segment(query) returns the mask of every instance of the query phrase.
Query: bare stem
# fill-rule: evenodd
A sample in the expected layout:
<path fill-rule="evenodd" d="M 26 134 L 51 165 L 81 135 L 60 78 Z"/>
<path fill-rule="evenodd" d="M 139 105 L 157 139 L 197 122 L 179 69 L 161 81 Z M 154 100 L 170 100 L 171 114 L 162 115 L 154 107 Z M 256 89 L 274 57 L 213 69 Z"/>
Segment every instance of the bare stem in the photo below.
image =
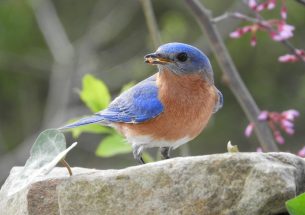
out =
<path fill-rule="evenodd" d="M 232 17 L 233 18 L 242 19 L 240 20 L 248 21 L 254 23 L 260 22 L 261 21 L 257 19 L 246 15 L 245 14 L 234 12 L 236 13 L 225 12 L 227 13 L 223 13 L 225 14 L 219 16 L 212 19 L 210 20 L 215 23 L 216 23 Z"/>
<path fill-rule="evenodd" d="M 274 141 L 272 134 L 266 122 L 259 122 L 256 117 L 259 115 L 260 111 L 253 98 L 246 87 L 241 78 L 230 56 L 218 31 L 211 21 L 211 13 L 201 4 L 196 0 L 184 0 L 193 13 L 205 33 L 207 37 L 217 60 L 228 82 L 230 88 L 241 106 L 247 117 L 250 121 L 255 123 L 255 131 L 259 141 L 264 151 L 279 151 Z"/>
<path fill-rule="evenodd" d="M 141 5 L 142 3 L 143 10 L 146 20 L 146 21 L 150 35 L 152 39 L 154 47 L 157 48 L 161 44 L 161 40 L 160 35 L 155 17 L 151 2 L 150 0 L 140 0 Z"/>
<path fill-rule="evenodd" d="M 305 0 L 296 0 L 296 1 L 304 6 L 305 6 Z"/>
<path fill-rule="evenodd" d="M 63 158 L 60 162 L 63 166 L 67 168 L 69 175 L 72 176 L 73 175 L 72 170 L 69 164 L 68 164 Z"/>
<path fill-rule="evenodd" d="M 212 19 L 211 19 L 213 23 L 216 23 L 224 20 L 228 18 L 234 18 L 239 19 L 253 23 L 260 23 L 264 25 L 262 25 L 266 30 L 267 31 L 271 32 L 275 32 L 278 30 L 270 26 L 262 23 L 266 23 L 266 21 L 259 13 L 255 13 L 257 18 L 251 17 L 240 13 L 234 12 L 236 13 L 224 13 L 224 14 L 219 16 Z M 287 50 L 292 54 L 296 55 L 299 59 L 301 62 L 305 63 L 305 60 L 302 55 L 295 51 L 298 50 L 292 45 L 288 39 L 287 39 L 285 40 L 280 41 L 282 45 L 284 45 Z"/>

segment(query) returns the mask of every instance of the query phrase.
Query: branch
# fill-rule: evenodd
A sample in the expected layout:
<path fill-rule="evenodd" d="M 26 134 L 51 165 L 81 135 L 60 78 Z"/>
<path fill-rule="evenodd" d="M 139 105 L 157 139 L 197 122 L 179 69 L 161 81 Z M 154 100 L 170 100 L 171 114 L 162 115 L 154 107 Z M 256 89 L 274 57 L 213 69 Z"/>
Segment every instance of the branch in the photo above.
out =
<path fill-rule="evenodd" d="M 153 10 L 152 5 L 150 0 L 140 0 L 140 2 L 142 5 L 148 28 L 149 32 L 153 42 L 154 47 L 156 48 L 160 46 L 161 44 L 161 40 L 160 35 L 155 17 Z"/>
<path fill-rule="evenodd" d="M 227 12 L 220 16 L 211 19 L 212 22 L 215 23 L 222 21 L 228 18 L 235 18 L 241 20 L 247 21 L 253 23 L 260 23 L 267 31 L 271 32 L 275 32 L 278 30 L 273 27 L 269 25 L 266 24 L 266 20 L 258 13 L 255 13 L 255 14 L 257 18 L 255 18 L 245 15 L 244 14 L 235 12 L 236 13 L 231 13 Z M 303 65 L 305 65 L 305 58 L 304 60 L 303 56 L 296 51 L 297 50 L 291 42 L 287 39 L 281 41 L 279 41 L 291 54 L 296 55 L 299 59 L 300 61 L 304 63 Z"/>
<path fill-rule="evenodd" d="M 279 151 L 275 143 L 270 129 L 266 123 L 260 122 L 257 119 L 258 114 L 259 116 L 260 111 L 254 100 L 243 82 L 232 60 L 216 27 L 212 24 L 211 17 L 211 13 L 202 5 L 196 0 L 185 0 L 186 4 L 191 10 L 194 14 L 207 37 L 209 41 L 215 56 L 228 82 L 229 86 L 242 108 L 246 115 L 249 120 L 250 121 L 255 123 L 255 128 L 256 134 L 260 143 L 262 147 L 265 151 Z"/>
<path fill-rule="evenodd" d="M 63 117 L 69 101 L 71 80 L 73 76 L 74 69 L 74 48 L 70 42 L 64 28 L 52 3 L 50 0 L 37 1 L 30 1 L 37 21 L 40 29 L 51 52 L 54 60 L 55 61 L 53 67 L 50 77 L 49 88 L 45 111 L 43 121 L 43 127 L 59 126 L 57 124 Z"/>
<path fill-rule="evenodd" d="M 305 6 L 305 0 L 296 0 L 296 1 L 304 6 Z"/>

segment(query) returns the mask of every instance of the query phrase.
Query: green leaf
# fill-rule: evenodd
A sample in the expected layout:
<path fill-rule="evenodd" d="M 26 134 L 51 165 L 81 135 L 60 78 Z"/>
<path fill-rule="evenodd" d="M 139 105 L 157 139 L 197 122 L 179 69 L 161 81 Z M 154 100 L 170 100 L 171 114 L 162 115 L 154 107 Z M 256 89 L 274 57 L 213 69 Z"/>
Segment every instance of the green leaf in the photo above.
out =
<path fill-rule="evenodd" d="M 102 157 L 109 157 L 120 154 L 130 153 L 132 150 L 131 146 L 126 141 L 123 137 L 117 134 L 113 134 L 103 139 L 99 145 L 96 151 L 96 155 Z"/>
<path fill-rule="evenodd" d="M 286 202 L 286 208 L 287 208 L 290 215 L 305 215 L 305 193 L 302 194 L 294 198 L 287 201 Z"/>
<path fill-rule="evenodd" d="M 81 126 L 69 129 L 69 130 L 72 134 L 73 138 L 75 138 L 75 139 L 79 137 L 81 133 L 85 132 L 86 133 L 103 134 L 110 134 L 114 133 L 114 130 L 111 128 L 97 124 L 89 124 L 87 125 Z M 74 120 L 69 120 L 68 124 L 74 122 L 78 120 L 79 119 L 72 119 Z"/>
<path fill-rule="evenodd" d="M 83 81 L 83 88 L 80 94 L 81 99 L 92 112 L 94 112 L 94 113 L 106 108 L 109 104 L 111 99 L 111 97 L 107 87 L 104 83 L 104 82 L 100 80 L 95 78 L 94 76 L 88 74 L 83 77 L 82 83 Z"/>
<path fill-rule="evenodd" d="M 69 148 L 66 149 L 66 143 L 64 135 L 57 130 L 50 129 L 42 132 L 38 137 L 32 147 L 30 153 L 30 158 L 26 162 L 24 167 L 11 181 L 7 182 L 9 185 L 8 191 L 8 195 L 12 195 L 27 186 L 39 176 L 44 175 L 51 171 L 58 162 L 65 157 L 65 156 L 71 149 L 75 147 L 77 143 L 72 144 Z"/>
<path fill-rule="evenodd" d="M 121 90 L 121 93 L 129 89 L 135 85 L 136 83 L 133 81 L 130 82 L 124 85 L 123 86 Z"/>

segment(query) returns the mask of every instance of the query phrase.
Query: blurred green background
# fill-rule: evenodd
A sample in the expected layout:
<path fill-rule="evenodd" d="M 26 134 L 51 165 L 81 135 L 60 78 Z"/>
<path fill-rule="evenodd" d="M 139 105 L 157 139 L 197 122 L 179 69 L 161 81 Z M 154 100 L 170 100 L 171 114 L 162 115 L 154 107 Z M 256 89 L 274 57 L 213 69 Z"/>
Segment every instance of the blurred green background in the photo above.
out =
<path fill-rule="evenodd" d="M 13 0 L 1 0 L 0 5 L 0 184 L 6 178 L 12 166 L 23 165 L 29 154 L 29 150 L 39 132 L 47 128 L 55 128 L 61 126 L 69 119 L 91 113 L 78 98 L 82 77 L 89 73 L 103 80 L 109 87 L 113 97 L 119 93 L 123 85 L 131 81 L 137 82 L 153 74 L 156 68 L 146 65 L 143 61 L 143 55 L 154 51 L 141 5 L 138 0 L 89 0 L 85 1 L 75 0 L 54 0 L 50 1 L 38 0 L 27 1 Z M 250 47 L 249 35 L 236 40 L 228 37 L 229 32 L 244 24 L 237 20 L 226 20 L 217 24 L 235 63 L 242 77 L 261 109 L 280 111 L 292 108 L 299 110 L 301 115 L 296 124 L 296 134 L 291 137 L 285 136 L 286 144 L 279 147 L 283 151 L 296 152 L 305 145 L 305 113 L 304 109 L 305 89 L 305 63 L 283 64 L 277 61 L 278 56 L 288 53 L 282 44 L 272 41 L 266 33 L 259 33 L 256 48 Z M 223 93 L 225 102 L 224 108 L 214 116 L 205 130 L 200 136 L 188 144 L 189 155 L 197 155 L 226 152 L 226 144 L 230 139 L 233 145 L 238 145 L 241 151 L 255 151 L 258 146 L 256 137 L 248 139 L 242 135 L 248 122 L 231 92 L 222 80 L 222 75 L 217 63 L 211 53 L 205 37 L 200 30 L 195 20 L 183 1 L 169 0 L 152 0 L 163 43 L 177 41 L 191 44 L 201 49 L 209 56 L 214 69 L 216 84 Z M 78 139 L 79 145 L 67 156 L 67 161 L 73 166 L 103 169 L 110 168 L 121 168 L 137 164 L 131 154 L 107 158 L 96 157 L 94 152 L 101 139 L 99 135 L 84 134 Z M 288 23 L 296 26 L 295 35 L 291 41 L 298 48 L 305 48 L 305 8 L 295 1 L 287 1 L 288 11 Z M 201 0 L 205 5 L 213 11 L 214 16 L 220 15 L 226 11 L 239 11 L 249 14 L 247 7 L 239 0 Z M 279 10 L 263 12 L 266 18 L 279 17 Z M 72 135 L 67 134 L 68 143 L 73 143 Z M 177 149 L 172 155 L 180 156 L 181 151 Z M 152 154 L 156 153 L 153 149 Z"/>

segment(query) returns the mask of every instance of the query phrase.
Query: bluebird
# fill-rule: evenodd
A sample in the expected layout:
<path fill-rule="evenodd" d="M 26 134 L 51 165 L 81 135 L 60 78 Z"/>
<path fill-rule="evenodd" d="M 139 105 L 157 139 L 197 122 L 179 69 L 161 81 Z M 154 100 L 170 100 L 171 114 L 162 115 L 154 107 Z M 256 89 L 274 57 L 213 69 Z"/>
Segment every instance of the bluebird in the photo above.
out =
<path fill-rule="evenodd" d="M 127 141 L 132 145 L 134 158 L 144 164 L 141 154 L 145 148 L 160 147 L 162 157 L 166 159 L 170 158 L 170 150 L 178 147 L 188 142 L 198 136 L 206 126 L 212 114 L 218 111 L 223 106 L 223 98 L 222 94 L 214 85 L 213 71 L 209 60 L 205 54 L 198 49 L 190 45 L 175 42 L 162 45 L 154 53 L 148 54 L 144 57 L 146 63 L 158 66 L 158 72 L 152 76 L 140 82 L 114 99 L 107 108 L 88 117 L 71 124 L 62 127 L 62 129 L 72 128 L 93 123 L 97 123 L 114 128 L 125 137 Z"/>

